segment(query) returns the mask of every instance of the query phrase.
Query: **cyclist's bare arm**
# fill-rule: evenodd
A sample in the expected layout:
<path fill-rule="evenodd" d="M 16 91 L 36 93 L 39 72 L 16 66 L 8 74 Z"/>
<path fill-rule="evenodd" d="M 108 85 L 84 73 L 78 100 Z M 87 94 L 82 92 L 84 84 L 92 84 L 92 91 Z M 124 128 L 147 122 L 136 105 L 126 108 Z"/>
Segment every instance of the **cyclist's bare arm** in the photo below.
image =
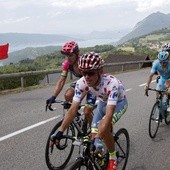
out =
<path fill-rule="evenodd" d="M 73 101 L 72 104 L 64 118 L 64 119 L 59 129 L 59 131 L 64 132 L 71 123 L 76 115 L 77 112 L 79 107 L 79 102 Z"/>
<path fill-rule="evenodd" d="M 60 78 L 57 83 L 55 88 L 53 96 L 57 97 L 59 93 L 60 93 L 63 88 L 65 84 L 66 79 L 67 77 L 61 75 Z"/>
<path fill-rule="evenodd" d="M 155 74 L 153 73 L 151 73 L 148 78 L 148 80 L 146 84 L 146 86 L 149 86 L 151 82 L 153 77 Z"/>

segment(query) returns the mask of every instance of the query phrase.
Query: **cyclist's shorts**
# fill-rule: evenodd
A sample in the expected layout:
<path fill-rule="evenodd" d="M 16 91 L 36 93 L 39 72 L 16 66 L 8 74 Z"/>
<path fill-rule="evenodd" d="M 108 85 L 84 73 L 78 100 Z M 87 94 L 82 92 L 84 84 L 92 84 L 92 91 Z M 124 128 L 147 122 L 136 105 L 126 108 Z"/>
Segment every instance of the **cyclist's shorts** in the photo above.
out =
<path fill-rule="evenodd" d="M 86 104 L 93 106 L 95 105 L 96 100 L 96 96 L 92 95 L 91 93 L 87 93 L 86 98 Z"/>
<path fill-rule="evenodd" d="M 71 88 L 75 89 L 76 84 L 76 80 L 74 83 L 73 81 L 70 85 Z"/>
<path fill-rule="evenodd" d="M 106 103 L 105 103 L 101 101 L 99 101 L 99 104 L 98 102 L 97 107 L 95 111 L 94 112 L 93 120 L 92 121 L 92 133 L 97 133 L 98 131 L 98 125 L 101 119 L 104 119 L 106 110 Z M 126 98 L 122 100 L 118 102 L 117 103 L 116 108 L 112 118 L 112 124 L 115 124 L 125 112 L 126 111 L 128 106 L 127 100 Z"/>
<path fill-rule="evenodd" d="M 156 89 L 159 90 L 165 90 L 165 84 L 167 80 L 160 78 L 157 84 Z"/>

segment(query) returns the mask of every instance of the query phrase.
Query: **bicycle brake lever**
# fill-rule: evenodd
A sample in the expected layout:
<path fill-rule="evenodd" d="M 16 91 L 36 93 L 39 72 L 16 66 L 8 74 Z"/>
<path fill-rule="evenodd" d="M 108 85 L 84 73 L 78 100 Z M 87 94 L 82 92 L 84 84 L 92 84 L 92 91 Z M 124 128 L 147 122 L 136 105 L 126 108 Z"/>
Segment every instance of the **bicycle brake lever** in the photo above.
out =
<path fill-rule="evenodd" d="M 56 108 L 52 108 L 52 104 L 47 104 L 46 107 L 46 112 L 49 108 L 50 111 L 52 111 L 56 110 Z"/>
<path fill-rule="evenodd" d="M 145 94 L 148 98 L 149 94 L 148 96 L 148 91 L 145 91 Z"/>

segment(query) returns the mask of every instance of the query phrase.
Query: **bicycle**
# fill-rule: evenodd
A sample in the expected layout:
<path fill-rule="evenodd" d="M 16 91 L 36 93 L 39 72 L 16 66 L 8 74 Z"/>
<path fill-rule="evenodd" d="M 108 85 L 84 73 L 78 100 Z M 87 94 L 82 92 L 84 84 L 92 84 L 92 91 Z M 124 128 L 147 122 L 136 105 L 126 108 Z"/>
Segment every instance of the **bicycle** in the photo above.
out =
<path fill-rule="evenodd" d="M 166 90 L 159 90 L 150 88 L 147 90 L 155 91 L 159 93 L 159 97 L 156 100 L 156 101 L 153 106 L 151 112 L 149 120 L 149 135 L 151 138 L 155 138 L 158 131 L 159 126 L 163 119 L 164 119 L 165 122 L 168 126 L 170 123 L 170 112 L 167 112 L 167 108 L 169 104 L 169 97 Z M 145 94 L 148 96 L 148 93 Z"/>
<path fill-rule="evenodd" d="M 63 170 L 64 168 L 68 163 L 73 153 L 74 148 L 73 141 L 72 139 L 66 138 L 61 139 L 58 145 L 56 145 L 50 146 L 50 141 L 51 135 L 53 135 L 58 129 L 62 123 L 63 120 L 60 120 L 53 128 L 51 131 L 47 140 L 45 152 L 45 158 L 47 167 L 51 170 Z M 63 135 L 65 136 L 69 136 L 73 137 L 74 135 L 74 140 L 86 135 L 90 134 L 90 128 L 88 125 L 87 120 L 84 115 L 79 112 L 84 106 L 85 105 L 80 105 L 79 108 L 78 113 L 77 111 L 76 116 L 73 121 L 66 130 Z M 72 104 L 61 100 L 56 100 L 55 103 L 60 103 L 63 107 L 63 117 L 68 109 L 69 109 L 71 105 Z M 52 111 L 56 110 L 50 105 L 51 106 L 46 106 L 46 110 L 48 109 Z"/>
<path fill-rule="evenodd" d="M 74 164 L 70 167 L 70 170 L 106 170 L 106 169 L 108 165 L 109 158 L 109 154 L 106 148 L 107 147 L 103 147 L 105 148 L 103 152 L 99 155 L 94 152 L 91 151 L 91 141 L 89 136 L 85 136 L 81 138 L 83 139 L 79 142 L 79 145 L 76 141 L 75 143 L 78 145 L 80 146 L 79 156 L 80 155 L 76 160 Z M 115 142 L 116 158 L 117 156 L 118 169 L 123 170 L 125 170 L 127 164 L 129 153 L 130 145 L 130 141 L 128 131 L 124 128 L 120 128 L 114 135 Z M 74 138 L 70 136 L 63 136 L 66 138 L 71 138 L 73 141 L 74 139 Z M 83 151 L 81 153 L 81 146 L 83 147 Z"/>

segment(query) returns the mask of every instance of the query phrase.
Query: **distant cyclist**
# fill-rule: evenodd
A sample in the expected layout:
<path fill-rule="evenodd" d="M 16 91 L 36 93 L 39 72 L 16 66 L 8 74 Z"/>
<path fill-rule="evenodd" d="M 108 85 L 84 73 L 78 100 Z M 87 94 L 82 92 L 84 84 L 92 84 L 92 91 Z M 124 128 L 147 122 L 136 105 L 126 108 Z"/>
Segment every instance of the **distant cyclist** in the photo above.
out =
<path fill-rule="evenodd" d="M 62 137 L 64 132 L 67 128 L 75 116 L 76 111 L 77 113 L 78 107 L 84 92 L 89 92 L 98 97 L 99 98 L 99 102 L 95 111 L 94 112 L 91 129 L 93 142 L 97 153 L 102 151 L 102 145 L 101 138 L 105 143 L 109 151 L 109 162 L 107 170 L 116 170 L 117 163 L 116 158 L 116 152 L 114 146 L 114 139 L 113 135 L 111 131 L 112 124 L 115 124 L 125 112 L 128 106 L 126 97 L 125 93 L 125 89 L 121 82 L 117 78 L 112 75 L 103 74 L 103 60 L 98 54 L 94 52 L 90 52 L 81 56 L 79 60 L 79 68 L 84 76 L 78 80 L 75 89 L 75 93 L 72 104 L 68 112 L 65 116 L 61 126 L 60 125 L 59 131 L 55 134 L 51 136 L 51 140 L 53 144 L 58 142 Z"/>
<path fill-rule="evenodd" d="M 158 75 L 160 76 L 159 82 L 158 80 L 156 89 L 159 90 L 165 90 L 166 86 L 165 88 L 165 84 L 170 78 L 170 68 L 169 53 L 166 51 L 162 51 L 158 53 L 158 57 L 157 60 L 154 61 L 152 66 L 150 75 L 149 76 L 145 87 L 145 91 L 147 92 L 153 77 L 156 71 L 157 73 L 158 71 Z M 157 96 L 158 98 L 158 93 Z"/>
<path fill-rule="evenodd" d="M 162 47 L 162 51 L 167 51 L 169 54 L 170 56 L 170 44 L 166 43 L 168 44 L 166 44 Z"/>
<path fill-rule="evenodd" d="M 65 57 L 66 55 L 66 59 L 62 64 L 62 72 L 60 77 L 57 83 L 53 94 L 46 102 L 47 105 L 50 105 L 55 102 L 56 97 L 57 97 L 62 90 L 65 84 L 68 74 L 68 72 L 71 72 L 74 76 L 78 78 L 82 77 L 81 71 L 80 71 L 78 67 L 79 53 L 79 49 L 78 44 L 74 41 L 67 41 L 63 47 L 62 46 L 61 52 Z M 88 113 L 92 112 L 93 106 L 95 102 L 96 98 L 92 95 L 89 92 L 87 95 L 87 103 L 84 112 L 87 112 L 87 118 L 89 122 L 91 122 L 92 116 L 89 114 Z M 71 102 L 74 95 L 74 90 L 76 82 L 72 82 L 74 83 L 71 83 L 69 88 L 66 91 L 64 95 L 66 101 Z"/>

